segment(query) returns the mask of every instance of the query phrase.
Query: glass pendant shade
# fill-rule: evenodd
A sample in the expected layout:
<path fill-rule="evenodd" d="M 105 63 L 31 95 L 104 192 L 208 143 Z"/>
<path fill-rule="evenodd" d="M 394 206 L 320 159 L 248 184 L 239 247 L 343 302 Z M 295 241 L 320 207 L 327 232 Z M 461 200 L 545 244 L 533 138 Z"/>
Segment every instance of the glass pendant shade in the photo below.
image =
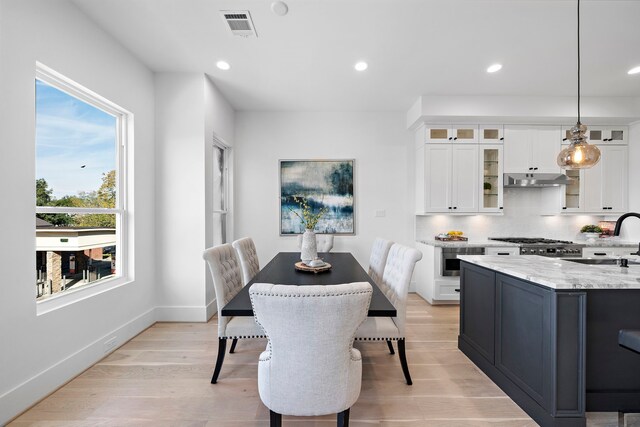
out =
<path fill-rule="evenodd" d="M 557 164 L 564 169 L 583 169 L 590 168 L 597 164 L 600 159 L 601 153 L 597 146 L 587 143 L 587 139 L 585 134 L 587 130 L 586 126 L 579 122 L 570 130 L 571 136 L 571 141 L 570 145 L 562 150 L 557 157 Z"/>

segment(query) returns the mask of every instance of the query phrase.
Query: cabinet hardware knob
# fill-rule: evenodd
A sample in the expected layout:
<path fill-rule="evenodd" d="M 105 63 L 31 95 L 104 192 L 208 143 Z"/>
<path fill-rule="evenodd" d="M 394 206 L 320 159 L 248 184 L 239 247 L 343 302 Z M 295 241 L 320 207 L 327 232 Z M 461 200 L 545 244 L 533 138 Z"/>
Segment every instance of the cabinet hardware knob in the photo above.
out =
<path fill-rule="evenodd" d="M 497 255 L 509 255 L 509 253 L 507 252 L 498 252 Z"/>
<path fill-rule="evenodd" d="M 459 138 L 455 137 L 454 136 L 453 140 L 457 140 Z"/>
<path fill-rule="evenodd" d="M 568 209 L 567 208 L 566 206 L 561 208 L 564 210 Z"/>
<path fill-rule="evenodd" d="M 457 209 L 457 207 L 453 207 L 453 209 Z"/>
<path fill-rule="evenodd" d="M 533 168 L 529 167 L 528 170 L 533 170 Z"/>
<path fill-rule="evenodd" d="M 603 252 L 595 252 L 594 255 L 597 256 L 606 256 L 607 254 Z"/>
<path fill-rule="evenodd" d="M 538 170 L 538 167 L 535 167 L 532 169 L 537 170 Z"/>
<path fill-rule="evenodd" d="M 452 207 L 448 207 L 448 209 L 452 209 Z"/>
<path fill-rule="evenodd" d="M 568 139 L 566 137 L 562 139 L 562 141 L 566 141 Z"/>
<path fill-rule="evenodd" d="M 504 139 L 504 137 L 501 137 L 499 140 L 503 141 Z"/>
<path fill-rule="evenodd" d="M 454 138 L 450 137 L 447 139 L 451 140 Z"/>
<path fill-rule="evenodd" d="M 502 207 L 502 206 L 498 208 L 500 209 L 505 209 Z"/>

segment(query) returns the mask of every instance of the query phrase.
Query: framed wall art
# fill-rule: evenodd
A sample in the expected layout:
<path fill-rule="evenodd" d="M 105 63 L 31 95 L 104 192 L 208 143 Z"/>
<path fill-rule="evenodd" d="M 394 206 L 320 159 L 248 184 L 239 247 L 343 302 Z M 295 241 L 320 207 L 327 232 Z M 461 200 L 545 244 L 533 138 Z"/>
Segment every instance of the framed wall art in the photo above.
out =
<path fill-rule="evenodd" d="M 354 173 L 354 160 L 280 160 L 279 164 L 280 180 L 280 235 L 302 234 L 305 230 L 300 218 L 294 213 L 301 214 L 301 208 L 294 198 L 301 200 L 311 207 L 313 212 L 317 212 L 324 208 L 326 212 L 320 219 L 315 228 L 315 233 L 334 234 L 355 234 Z"/>

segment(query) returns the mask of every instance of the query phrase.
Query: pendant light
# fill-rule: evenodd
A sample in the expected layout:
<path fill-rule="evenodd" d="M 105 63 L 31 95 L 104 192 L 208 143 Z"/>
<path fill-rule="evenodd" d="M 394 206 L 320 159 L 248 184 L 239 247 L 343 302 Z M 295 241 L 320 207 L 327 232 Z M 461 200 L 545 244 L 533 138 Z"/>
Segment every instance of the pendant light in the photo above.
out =
<path fill-rule="evenodd" d="M 587 127 L 581 123 L 580 108 L 580 0 L 577 0 L 578 55 L 577 54 L 578 62 L 577 72 L 578 78 L 578 115 L 576 125 L 570 129 L 570 145 L 562 150 L 557 157 L 557 164 L 564 169 L 583 169 L 590 168 L 597 164 L 600 159 L 601 154 L 599 149 L 596 145 L 588 144 L 586 135 Z"/>

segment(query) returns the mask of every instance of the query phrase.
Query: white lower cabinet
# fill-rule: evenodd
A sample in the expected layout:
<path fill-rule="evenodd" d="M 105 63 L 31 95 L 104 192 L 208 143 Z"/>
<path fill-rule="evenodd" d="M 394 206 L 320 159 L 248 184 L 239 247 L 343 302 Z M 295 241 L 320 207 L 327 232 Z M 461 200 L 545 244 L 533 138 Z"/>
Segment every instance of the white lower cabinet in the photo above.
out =
<path fill-rule="evenodd" d="M 457 304 L 459 301 L 459 284 L 459 277 L 446 277 L 441 275 L 442 267 L 442 248 L 420 243 L 416 243 L 417 249 L 421 251 L 423 255 L 422 261 L 417 263 L 414 271 L 415 287 L 416 292 L 430 304 Z"/>
<path fill-rule="evenodd" d="M 634 253 L 638 251 L 638 248 L 630 247 L 587 247 L 583 248 L 582 255 L 583 258 L 596 258 L 619 257 L 636 257 L 638 256 Z"/>

